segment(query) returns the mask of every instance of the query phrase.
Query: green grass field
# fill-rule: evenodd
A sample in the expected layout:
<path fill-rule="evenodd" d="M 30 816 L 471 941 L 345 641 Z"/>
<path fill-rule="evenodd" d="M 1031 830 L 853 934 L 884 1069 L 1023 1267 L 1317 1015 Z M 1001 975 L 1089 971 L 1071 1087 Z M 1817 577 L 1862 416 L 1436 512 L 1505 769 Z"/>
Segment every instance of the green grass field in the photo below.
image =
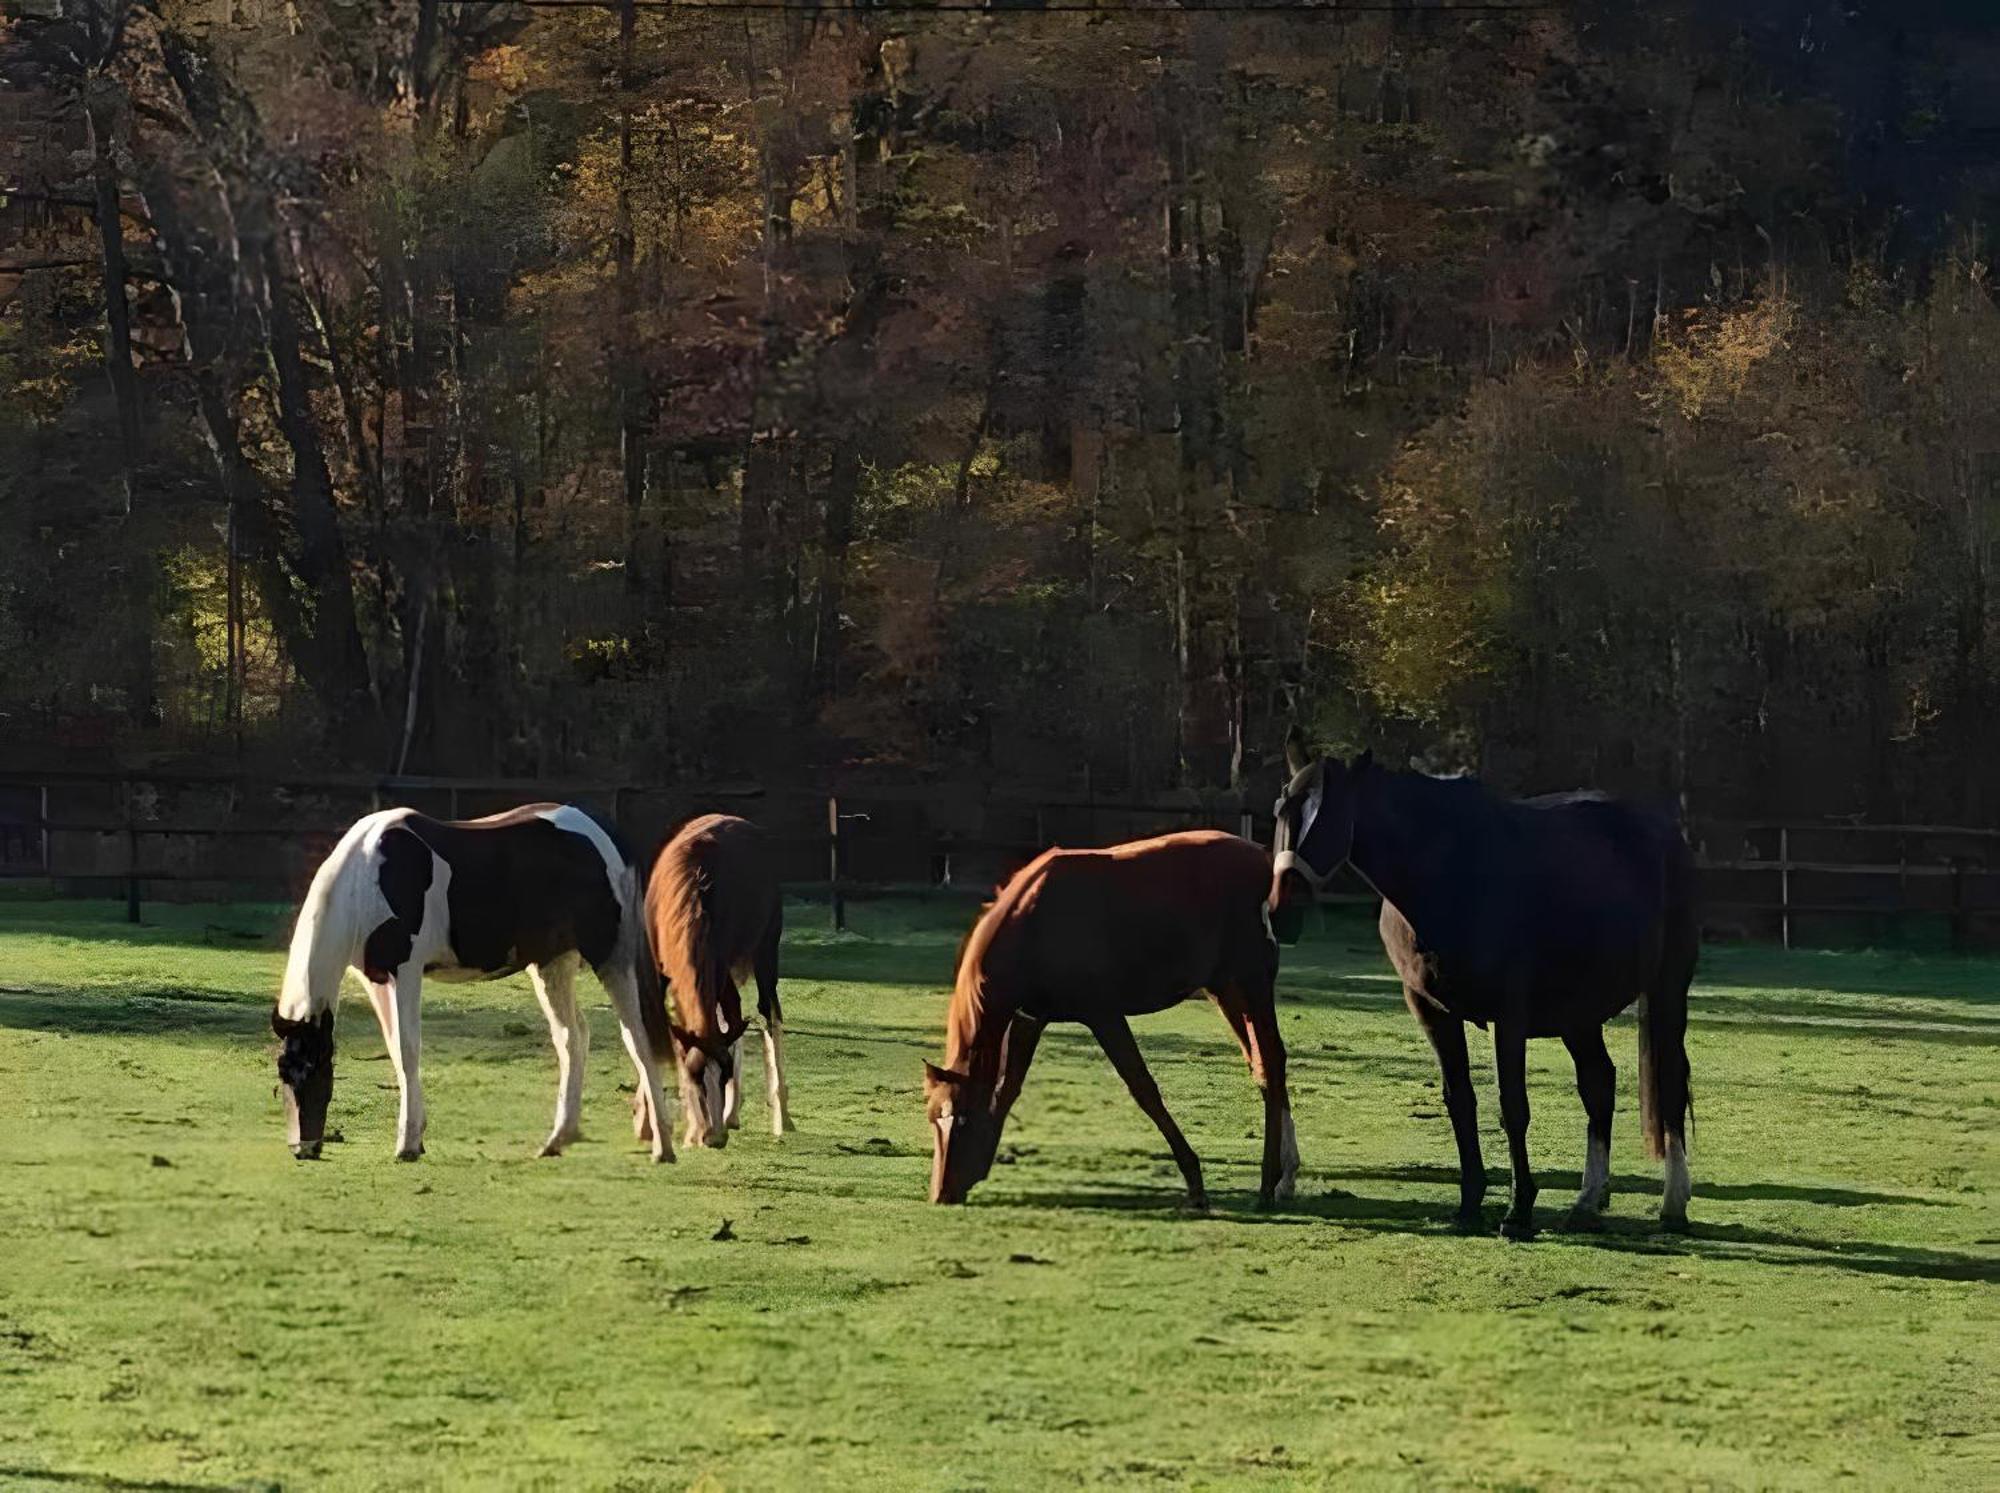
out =
<path fill-rule="evenodd" d="M 735 1142 L 656 1169 L 630 1143 L 624 1057 L 595 984 L 585 1145 L 541 1161 L 555 1066 L 526 982 L 427 989 L 428 1157 L 413 1167 L 392 1162 L 393 1079 L 365 999 L 346 1001 L 328 1161 L 295 1164 L 283 1146 L 266 1017 L 279 971 L 279 908 L 157 908 L 134 930 L 111 905 L 6 902 L 0 914 L 0 1487 L 1035 1488 L 1064 1485 L 1771 1488 L 2000 1487 L 2000 963 L 1871 955 L 1709 950 L 1694 1004 L 1694 1232 L 1654 1233 L 1659 1177 L 1637 1140 L 1632 1024 L 1610 1034 L 1622 1078 L 1612 1228 L 1594 1237 L 1556 1232 L 1583 1153 L 1583 1120 L 1560 1044 L 1534 1043 L 1532 1076 L 1545 1234 L 1525 1246 L 1449 1232 L 1456 1182 L 1432 1064 L 1367 929 L 1341 923 L 1287 956 L 1280 987 L 1304 1166 L 1298 1202 L 1275 1216 L 1253 1211 L 1259 1104 L 1224 1024 L 1202 1003 L 1138 1023 L 1139 1041 L 1208 1171 L 1214 1216 L 1185 1217 L 1164 1147 L 1084 1036 L 1058 1030 L 1045 1043 L 992 1178 L 963 1210 L 930 1208 L 918 1059 L 935 1055 L 960 914 L 863 905 L 848 935 L 819 932 L 823 910 L 795 908 L 785 983 L 796 1135 L 773 1141 L 754 1078 Z M 1504 1153 L 1490 1083 L 1481 1081 L 1496 1223 Z"/>

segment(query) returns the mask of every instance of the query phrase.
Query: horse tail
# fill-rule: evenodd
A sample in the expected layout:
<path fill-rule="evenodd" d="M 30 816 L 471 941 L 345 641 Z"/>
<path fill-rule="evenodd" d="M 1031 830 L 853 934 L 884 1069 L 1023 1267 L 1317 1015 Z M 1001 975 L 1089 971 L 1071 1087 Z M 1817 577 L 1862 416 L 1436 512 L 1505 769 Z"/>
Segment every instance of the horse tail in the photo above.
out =
<path fill-rule="evenodd" d="M 1652 988 L 1642 997 L 1638 1011 L 1641 1121 L 1647 1154 L 1655 1160 L 1667 1156 L 1670 1141 L 1684 1154 L 1686 1127 L 1692 1111 L 1689 1062 L 1685 1043 L 1689 993 L 1700 939 L 1693 900 L 1694 872 L 1691 853 L 1677 832 L 1666 854 L 1666 889 L 1660 965 Z"/>

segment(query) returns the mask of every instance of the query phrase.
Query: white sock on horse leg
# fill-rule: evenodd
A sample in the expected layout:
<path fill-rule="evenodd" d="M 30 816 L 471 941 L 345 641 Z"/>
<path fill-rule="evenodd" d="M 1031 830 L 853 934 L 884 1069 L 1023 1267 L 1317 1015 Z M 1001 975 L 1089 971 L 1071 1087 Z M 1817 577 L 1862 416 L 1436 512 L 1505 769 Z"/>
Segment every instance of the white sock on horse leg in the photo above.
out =
<path fill-rule="evenodd" d="M 1609 1153 L 1608 1140 L 1592 1133 L 1587 1140 L 1587 1157 L 1579 1193 L 1574 1206 L 1579 1211 L 1595 1213 L 1603 1207 L 1603 1195 L 1608 1186 L 1609 1176 Z"/>
<path fill-rule="evenodd" d="M 772 1133 L 781 1136 L 790 1126 L 788 1110 L 788 1092 L 783 1073 L 782 1046 L 782 1025 L 771 1021 L 763 1026 L 767 1093 L 772 1116 Z"/>
<path fill-rule="evenodd" d="M 1687 1162 L 1683 1137 L 1670 1135 L 1666 1144 L 1666 1180 L 1661 1213 L 1662 1221 L 1680 1223 L 1685 1221 L 1688 1201 L 1691 1195 L 1691 1178 Z"/>

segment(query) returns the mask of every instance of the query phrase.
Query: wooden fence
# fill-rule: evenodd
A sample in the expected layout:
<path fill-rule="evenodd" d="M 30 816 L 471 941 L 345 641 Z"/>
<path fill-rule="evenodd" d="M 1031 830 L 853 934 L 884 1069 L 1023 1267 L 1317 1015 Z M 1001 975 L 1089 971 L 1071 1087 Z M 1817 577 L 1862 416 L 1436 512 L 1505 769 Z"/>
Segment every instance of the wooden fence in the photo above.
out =
<path fill-rule="evenodd" d="M 900 895 L 981 897 L 1043 847 L 1102 845 L 1178 828 L 1214 826 L 1268 842 L 1269 808 L 1231 793 L 1143 801 L 1042 797 L 958 787 L 846 783 L 834 787 L 484 780 L 348 775 L 252 779 L 225 773 L 0 772 L 0 877 L 46 878 L 67 892 L 120 890 L 135 922 L 145 899 L 206 900 L 248 896 L 294 901 L 346 825 L 372 808 L 404 803 L 444 817 L 466 817 L 544 798 L 576 803 L 598 814 L 637 850 L 648 851 L 688 817 L 720 808 L 756 819 L 773 836 L 791 890 L 825 900 L 834 926 L 844 926 L 850 899 Z M 2000 946 L 2000 830 L 1947 826 L 1695 821 L 1690 834 L 1700 868 L 1704 925 L 1710 935 L 1811 943 L 1893 940 L 1928 925 L 1937 940 L 1959 948 Z M 1333 894 L 1343 903 L 1373 903 L 1368 888 L 1350 877 Z"/>
<path fill-rule="evenodd" d="M 119 889 L 135 922 L 145 899 L 203 900 L 253 896 L 288 902 L 300 897 L 313 871 L 352 820 L 374 808 L 406 804 L 443 817 L 468 817 L 540 799 L 576 803 L 601 817 L 635 850 L 649 851 L 680 823 L 700 813 L 726 809 L 756 820 L 774 838 L 789 891 L 826 900 L 834 927 L 844 927 L 850 900 L 903 895 L 986 897 L 1006 876 L 1048 845 L 1098 846 L 1176 829 L 1209 826 L 1268 840 L 1271 822 L 1231 794 L 1145 802 L 1046 798 L 959 789 L 848 784 L 831 791 L 805 787 L 330 776 L 277 780 L 185 772 L 124 775 L 51 771 L 0 774 L 0 877 L 52 879 L 64 891 Z M 1334 894 L 1356 904 L 1374 900 L 1357 881 Z"/>

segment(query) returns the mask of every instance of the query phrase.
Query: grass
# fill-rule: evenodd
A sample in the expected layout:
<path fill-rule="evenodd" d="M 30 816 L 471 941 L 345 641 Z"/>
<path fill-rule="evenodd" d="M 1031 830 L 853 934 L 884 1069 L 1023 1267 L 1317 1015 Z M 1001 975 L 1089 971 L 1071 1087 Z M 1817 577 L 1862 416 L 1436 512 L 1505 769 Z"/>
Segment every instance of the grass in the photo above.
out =
<path fill-rule="evenodd" d="M 1583 1122 L 1559 1043 L 1533 1044 L 1534 1141 L 1548 1232 L 1528 1246 L 1448 1231 L 1456 1184 L 1432 1066 L 1366 929 L 1341 923 L 1288 956 L 1281 982 L 1305 1171 L 1295 1207 L 1254 1213 L 1257 1101 L 1223 1023 L 1199 1003 L 1139 1023 L 1140 1044 L 1208 1170 L 1215 1216 L 1187 1218 L 1160 1142 L 1080 1034 L 1050 1034 L 992 1178 L 963 1210 L 929 1208 L 918 1060 L 934 1054 L 959 914 L 864 905 L 857 934 L 828 935 L 800 908 L 785 967 L 796 1135 L 773 1141 L 758 1097 L 733 1145 L 654 1169 L 628 1143 L 622 1054 L 596 989 L 584 1143 L 557 1161 L 533 1160 L 553 1100 L 554 1061 L 524 981 L 426 991 L 429 1156 L 413 1167 L 390 1160 L 394 1084 L 365 1000 L 345 1003 L 330 1160 L 301 1166 L 282 1147 L 265 1013 L 278 975 L 279 908 L 154 908 L 135 930 L 112 904 L 9 903 L 0 912 L 0 1475 L 5 1487 L 405 1486 L 1035 1488 L 1054 1485 L 1436 1487 L 1996 1487 L 2000 1472 L 2000 964 L 1905 956 L 1710 950 L 1696 998 L 1695 1232 L 1654 1233 L 1659 1178 L 1637 1141 L 1631 1023 L 1611 1034 L 1622 1077 L 1612 1229 L 1594 1237 L 1555 1232 L 1582 1154 Z M 1480 1094 L 1498 1200 L 1503 1152 L 1489 1083 Z"/>

